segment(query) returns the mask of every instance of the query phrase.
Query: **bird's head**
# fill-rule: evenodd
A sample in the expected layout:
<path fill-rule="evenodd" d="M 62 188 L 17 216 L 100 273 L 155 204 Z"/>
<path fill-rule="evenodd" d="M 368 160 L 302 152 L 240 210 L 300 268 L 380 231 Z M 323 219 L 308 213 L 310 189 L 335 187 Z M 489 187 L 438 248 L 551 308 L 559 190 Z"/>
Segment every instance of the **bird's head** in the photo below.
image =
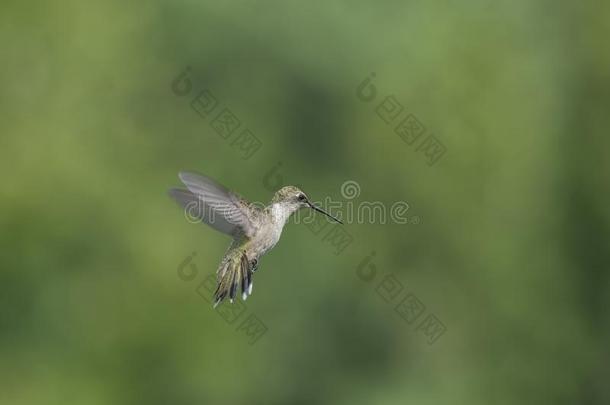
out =
<path fill-rule="evenodd" d="M 296 186 L 285 186 L 276 192 L 271 202 L 279 204 L 291 214 L 302 208 L 310 208 L 322 213 L 337 222 L 342 224 L 341 221 L 322 209 L 311 203 L 307 195 Z"/>

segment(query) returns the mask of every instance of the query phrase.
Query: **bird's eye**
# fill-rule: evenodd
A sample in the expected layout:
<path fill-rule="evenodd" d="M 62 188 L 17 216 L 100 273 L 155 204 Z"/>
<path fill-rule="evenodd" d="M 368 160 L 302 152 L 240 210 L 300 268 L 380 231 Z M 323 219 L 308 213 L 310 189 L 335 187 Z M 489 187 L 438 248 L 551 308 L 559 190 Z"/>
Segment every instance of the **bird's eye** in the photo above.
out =
<path fill-rule="evenodd" d="M 300 201 L 304 201 L 305 199 L 305 195 L 303 194 L 299 194 L 297 197 L 298 200 Z"/>

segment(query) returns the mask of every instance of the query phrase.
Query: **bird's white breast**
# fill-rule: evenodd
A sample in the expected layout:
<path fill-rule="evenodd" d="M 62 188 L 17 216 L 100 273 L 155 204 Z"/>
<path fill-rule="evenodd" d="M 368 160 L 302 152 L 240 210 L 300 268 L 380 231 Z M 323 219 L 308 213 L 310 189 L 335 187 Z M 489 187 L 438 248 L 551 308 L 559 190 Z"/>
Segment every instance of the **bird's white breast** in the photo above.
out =
<path fill-rule="evenodd" d="M 251 253 L 257 257 L 265 253 L 276 245 L 280 238 L 284 226 L 290 215 L 290 213 L 279 204 L 273 204 L 269 212 L 270 217 L 269 220 L 262 224 L 255 236 L 251 240 L 252 249 Z"/>

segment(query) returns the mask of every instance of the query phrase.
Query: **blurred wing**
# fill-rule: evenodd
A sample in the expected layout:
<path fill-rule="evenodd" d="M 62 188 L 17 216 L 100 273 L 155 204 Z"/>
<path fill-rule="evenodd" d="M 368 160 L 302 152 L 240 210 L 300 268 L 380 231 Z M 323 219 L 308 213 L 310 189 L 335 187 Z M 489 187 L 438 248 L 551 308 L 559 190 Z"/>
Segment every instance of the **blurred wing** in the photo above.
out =
<path fill-rule="evenodd" d="M 180 172 L 179 177 L 189 190 L 172 189 L 169 194 L 175 199 L 186 209 L 189 216 L 199 219 L 213 228 L 219 231 L 235 237 L 241 233 L 248 237 L 252 236 L 257 227 L 254 218 L 256 207 L 251 207 L 246 201 L 213 180 L 205 176 L 189 172 Z"/>

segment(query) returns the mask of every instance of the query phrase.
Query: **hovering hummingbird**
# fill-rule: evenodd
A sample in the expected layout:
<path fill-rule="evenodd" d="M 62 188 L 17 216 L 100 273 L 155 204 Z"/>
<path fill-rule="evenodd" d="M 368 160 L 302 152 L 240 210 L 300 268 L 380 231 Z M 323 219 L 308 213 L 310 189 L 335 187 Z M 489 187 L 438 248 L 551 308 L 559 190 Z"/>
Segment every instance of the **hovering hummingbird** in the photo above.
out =
<path fill-rule="evenodd" d="M 233 237 L 233 241 L 226 252 L 217 270 L 217 287 L 214 294 L 214 308 L 227 296 L 233 302 L 240 287 L 243 301 L 252 293 L 252 277 L 257 268 L 259 258 L 276 245 L 280 238 L 283 228 L 291 214 L 302 208 L 307 207 L 324 214 L 342 225 L 340 220 L 313 204 L 302 190 L 294 186 L 286 186 L 276 192 L 269 205 L 263 208 L 255 206 L 208 177 L 190 172 L 179 172 L 179 178 L 188 189 L 173 188 L 168 193 L 191 215 L 217 230 Z"/>

